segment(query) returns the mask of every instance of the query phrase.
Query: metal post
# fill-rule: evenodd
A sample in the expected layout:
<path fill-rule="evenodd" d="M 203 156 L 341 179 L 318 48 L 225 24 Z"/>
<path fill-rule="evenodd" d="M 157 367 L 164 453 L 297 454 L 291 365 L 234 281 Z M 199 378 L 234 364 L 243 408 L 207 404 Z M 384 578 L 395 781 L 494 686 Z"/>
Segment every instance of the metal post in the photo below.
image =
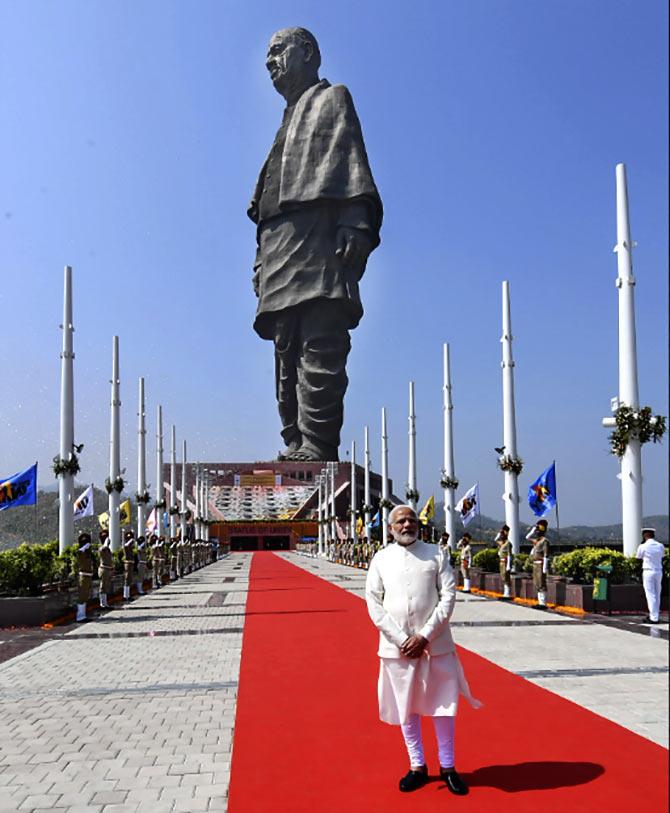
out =
<path fill-rule="evenodd" d="M 63 332 L 61 358 L 60 430 L 59 460 L 64 463 L 74 459 L 74 430 L 73 345 L 72 288 L 72 270 L 70 266 L 64 266 L 64 277 L 63 321 L 61 328 Z M 59 498 L 59 554 L 74 543 L 74 473 L 63 472 L 58 476 Z"/>
<path fill-rule="evenodd" d="M 356 497 L 356 473 L 355 469 L 356 465 L 356 446 L 355 441 L 352 441 L 351 448 L 351 461 L 350 484 L 350 536 L 353 541 L 356 537 L 356 506 L 357 502 Z"/>
<path fill-rule="evenodd" d="M 626 169 L 624 164 L 620 163 L 616 168 L 617 243 L 614 250 L 617 255 L 618 321 L 619 356 L 619 395 L 612 407 L 626 406 L 637 411 L 639 407 L 635 312 L 634 297 L 635 281 L 632 265 L 632 250 L 635 245 L 630 236 L 630 229 Z M 633 556 L 640 541 L 642 522 L 642 473 L 641 446 L 639 438 L 633 434 L 627 445 L 621 461 L 620 477 L 621 487 L 623 542 L 624 555 Z M 607 418 L 602 421 L 605 426 L 614 427 L 614 418 Z"/>
<path fill-rule="evenodd" d="M 408 472 L 408 487 L 410 494 L 408 500 L 408 504 L 417 512 L 417 495 L 416 460 L 416 423 L 414 393 L 414 382 L 410 380 L 409 385 L 409 449 Z"/>
<path fill-rule="evenodd" d="M 443 343 L 443 409 L 444 431 L 444 448 L 443 475 L 448 483 L 454 483 L 444 488 L 445 531 L 449 534 L 449 545 L 453 550 L 456 540 L 455 486 L 455 477 L 452 416 L 453 412 L 451 377 L 450 372 L 450 348 L 448 343 Z"/>
<path fill-rule="evenodd" d="M 209 541 L 210 536 L 209 529 L 209 471 L 205 468 L 204 477 L 204 518 L 205 522 L 204 531 L 204 537 L 206 541 Z"/>
<path fill-rule="evenodd" d="M 183 440 L 183 449 L 181 469 L 181 490 L 180 513 L 180 531 L 181 539 L 185 540 L 187 535 L 186 526 L 186 516 L 188 508 L 187 503 L 187 470 L 186 466 L 187 452 L 186 440 Z"/>
<path fill-rule="evenodd" d="M 109 481 L 111 485 L 108 501 L 109 527 L 109 534 L 112 551 L 120 550 L 121 544 L 120 517 L 120 492 L 112 485 L 121 477 L 120 464 L 120 404 L 119 351 L 119 336 L 113 336 L 113 356 L 111 388 L 111 412 Z"/>
<path fill-rule="evenodd" d="M 198 461 L 195 468 L 195 531 L 196 539 L 201 539 L 201 523 L 200 519 L 201 515 L 200 492 L 200 465 Z"/>
<path fill-rule="evenodd" d="M 364 515 L 365 535 L 370 541 L 370 533 L 371 515 L 370 508 L 371 504 L 370 483 L 370 463 L 369 440 L 369 429 L 365 425 L 364 432 L 364 462 L 365 466 L 364 473 L 364 494 L 365 510 Z"/>
<path fill-rule="evenodd" d="M 334 542 L 337 542 L 338 538 L 337 528 L 336 507 L 335 480 L 335 462 L 329 462 L 328 465 L 330 469 L 331 499 L 331 535 Z"/>
<path fill-rule="evenodd" d="M 176 501 L 176 427 L 172 424 L 171 431 L 171 453 L 170 472 L 169 527 L 170 538 L 176 537 L 176 518 L 175 509 L 177 508 Z"/>
<path fill-rule="evenodd" d="M 386 413 L 386 409 L 382 407 L 381 418 L 381 447 L 382 451 L 381 464 L 382 488 L 382 500 L 383 506 L 380 519 L 382 526 L 382 540 L 384 548 L 388 543 L 388 524 L 389 510 L 386 503 L 389 499 L 388 468 L 388 443 Z"/>
<path fill-rule="evenodd" d="M 159 404 L 157 408 L 156 454 L 156 493 L 155 497 L 156 503 L 156 510 L 157 532 L 160 537 L 164 534 L 163 517 L 165 507 L 160 504 L 166 502 L 164 498 L 163 463 L 163 439 L 162 416 L 162 408 Z"/>
<path fill-rule="evenodd" d="M 510 304 L 509 281 L 502 281 L 502 311 L 503 333 L 501 340 L 502 346 L 503 410 L 503 442 L 504 446 L 503 455 L 513 460 L 517 460 L 517 446 L 515 412 L 514 383 L 514 365 L 512 347 L 511 309 Z M 520 541 L 519 522 L 519 504 L 518 475 L 513 471 L 507 469 L 504 473 L 505 492 L 502 497 L 505 507 L 505 520 L 510 529 L 509 536 L 515 554 L 519 552 Z"/>
<path fill-rule="evenodd" d="M 145 416 L 145 395 L 144 378 L 140 376 L 139 381 L 138 434 L 138 458 L 137 491 L 138 496 L 137 507 L 137 537 L 145 535 L 147 503 L 142 501 L 147 490 L 146 481 L 146 439 Z"/>

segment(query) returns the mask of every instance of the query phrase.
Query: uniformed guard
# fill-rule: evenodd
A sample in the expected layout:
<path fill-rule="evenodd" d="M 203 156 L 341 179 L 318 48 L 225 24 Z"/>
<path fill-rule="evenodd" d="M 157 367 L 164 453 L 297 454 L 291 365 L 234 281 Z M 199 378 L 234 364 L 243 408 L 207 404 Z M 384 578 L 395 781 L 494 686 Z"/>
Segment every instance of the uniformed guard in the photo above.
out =
<path fill-rule="evenodd" d="M 78 537 L 78 549 L 77 553 L 78 575 L 78 598 L 76 618 L 76 622 L 86 622 L 87 601 L 91 598 L 93 571 L 94 566 L 91 545 L 91 535 L 87 532 L 81 532 Z"/>
<path fill-rule="evenodd" d="M 161 586 L 162 550 L 162 544 L 156 534 L 152 534 L 150 538 L 150 543 L 152 551 L 152 581 L 153 587 L 157 589 Z"/>
<path fill-rule="evenodd" d="M 144 536 L 139 536 L 137 542 L 137 573 L 136 586 L 138 594 L 143 595 L 144 593 L 143 584 L 147 575 L 147 558 L 146 541 Z"/>
<path fill-rule="evenodd" d="M 533 574 L 533 581 L 537 596 L 537 609 L 546 609 L 547 572 L 548 572 L 550 548 L 549 547 L 549 542 L 545 535 L 548 525 L 546 520 L 540 519 L 527 534 L 526 538 L 534 543 L 530 556 L 532 562 Z"/>
<path fill-rule="evenodd" d="M 132 531 L 126 531 L 124 535 L 123 552 L 124 577 L 123 596 L 123 601 L 130 601 L 130 593 L 133 580 L 135 556 L 135 539 Z"/>
<path fill-rule="evenodd" d="M 100 544 L 99 553 L 100 561 L 98 570 L 98 574 L 100 581 L 99 598 L 100 608 L 109 608 L 108 597 L 111 593 L 114 568 L 113 559 L 113 554 L 111 548 L 111 541 L 107 529 L 102 529 L 99 533 Z"/>
<path fill-rule="evenodd" d="M 648 616 L 644 619 L 644 623 L 657 624 L 660 618 L 661 588 L 663 575 L 662 566 L 665 549 L 664 545 L 655 539 L 655 529 L 651 527 L 641 529 L 643 539 L 636 552 L 636 557 L 642 560 L 642 568 L 643 586 L 648 607 Z"/>
<path fill-rule="evenodd" d="M 513 556 L 512 545 L 509 539 L 509 526 L 505 524 L 500 529 L 495 539 L 498 546 L 499 570 L 503 585 L 503 594 L 502 599 L 507 600 L 511 599 L 511 577 Z"/>
<path fill-rule="evenodd" d="M 472 555 L 471 546 L 471 536 L 469 532 L 465 532 L 459 541 L 457 547 L 460 551 L 460 567 L 463 580 L 463 592 L 470 593 L 470 571 Z"/>
<path fill-rule="evenodd" d="M 178 542 L 175 536 L 170 539 L 169 551 L 170 551 L 170 577 L 173 581 L 177 579 L 177 556 Z"/>

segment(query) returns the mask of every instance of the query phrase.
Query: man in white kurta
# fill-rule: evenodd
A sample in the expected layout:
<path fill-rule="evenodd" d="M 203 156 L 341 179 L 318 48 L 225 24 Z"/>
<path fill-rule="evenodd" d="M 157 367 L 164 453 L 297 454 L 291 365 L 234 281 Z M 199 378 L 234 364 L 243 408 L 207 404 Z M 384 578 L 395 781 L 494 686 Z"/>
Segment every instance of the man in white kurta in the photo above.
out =
<path fill-rule="evenodd" d="M 649 614 L 646 621 L 654 624 L 659 622 L 662 576 L 662 564 L 665 551 L 664 545 L 656 540 L 654 528 L 642 528 L 643 541 L 639 546 L 636 553 L 637 558 L 642 560 L 643 575 L 643 585 L 647 602 Z"/>
<path fill-rule="evenodd" d="M 379 691 L 379 708 L 381 721 L 401 726 L 410 761 L 410 771 L 399 782 L 401 792 L 415 790 L 425 784 L 428 778 L 421 735 L 421 716 L 432 716 L 437 737 L 441 776 L 451 791 L 461 796 L 469 790 L 454 768 L 454 722 L 460 693 L 464 694 L 476 708 L 480 703 L 472 698 L 455 650 L 449 624 L 455 601 L 455 580 L 449 558 L 439 547 L 417 539 L 417 514 L 410 506 L 395 506 L 389 517 L 389 528 L 395 543 L 379 551 L 372 560 L 366 583 L 366 599 L 370 616 L 380 633 L 378 654 L 380 658 Z"/>

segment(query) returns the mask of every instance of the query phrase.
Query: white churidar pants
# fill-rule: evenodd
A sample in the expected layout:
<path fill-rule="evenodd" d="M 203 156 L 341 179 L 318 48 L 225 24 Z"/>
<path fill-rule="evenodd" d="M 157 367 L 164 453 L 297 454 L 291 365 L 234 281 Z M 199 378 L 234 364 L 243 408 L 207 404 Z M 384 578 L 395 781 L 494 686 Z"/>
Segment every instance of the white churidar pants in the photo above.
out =
<path fill-rule="evenodd" d="M 439 763 L 442 768 L 452 768 L 454 764 L 454 748 L 455 718 L 451 716 L 436 716 L 432 718 L 438 746 Z M 421 718 L 419 714 L 411 714 L 407 722 L 400 725 L 407 749 L 411 767 L 414 769 L 422 767 L 425 763 L 425 759 L 422 739 L 421 724 Z"/>
<path fill-rule="evenodd" d="M 652 621 L 658 621 L 659 617 L 661 594 L 662 571 L 653 571 L 646 568 L 643 572 L 643 585 L 645 592 L 648 608 L 649 616 Z"/>

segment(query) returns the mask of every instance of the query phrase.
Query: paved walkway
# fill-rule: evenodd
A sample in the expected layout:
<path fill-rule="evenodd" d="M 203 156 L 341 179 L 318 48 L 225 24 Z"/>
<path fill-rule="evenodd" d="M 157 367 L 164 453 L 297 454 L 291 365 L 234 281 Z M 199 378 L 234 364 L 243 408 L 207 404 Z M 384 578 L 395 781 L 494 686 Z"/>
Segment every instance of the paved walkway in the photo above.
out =
<path fill-rule="evenodd" d="M 250 555 L 236 554 L 106 614 L 94 622 L 56 630 L 45 642 L 43 632 L 35 635 L 32 649 L 0 663 L 0 811 L 123 812 L 226 811 Z M 459 593 L 453 620 L 454 637 L 459 644 L 666 747 L 668 743 L 668 641 L 614 625 L 588 622 Z M 356 594 L 363 594 L 365 572 L 291 553 L 283 554 L 288 560 Z M 0 659 L 14 638 L 0 631 Z"/>

